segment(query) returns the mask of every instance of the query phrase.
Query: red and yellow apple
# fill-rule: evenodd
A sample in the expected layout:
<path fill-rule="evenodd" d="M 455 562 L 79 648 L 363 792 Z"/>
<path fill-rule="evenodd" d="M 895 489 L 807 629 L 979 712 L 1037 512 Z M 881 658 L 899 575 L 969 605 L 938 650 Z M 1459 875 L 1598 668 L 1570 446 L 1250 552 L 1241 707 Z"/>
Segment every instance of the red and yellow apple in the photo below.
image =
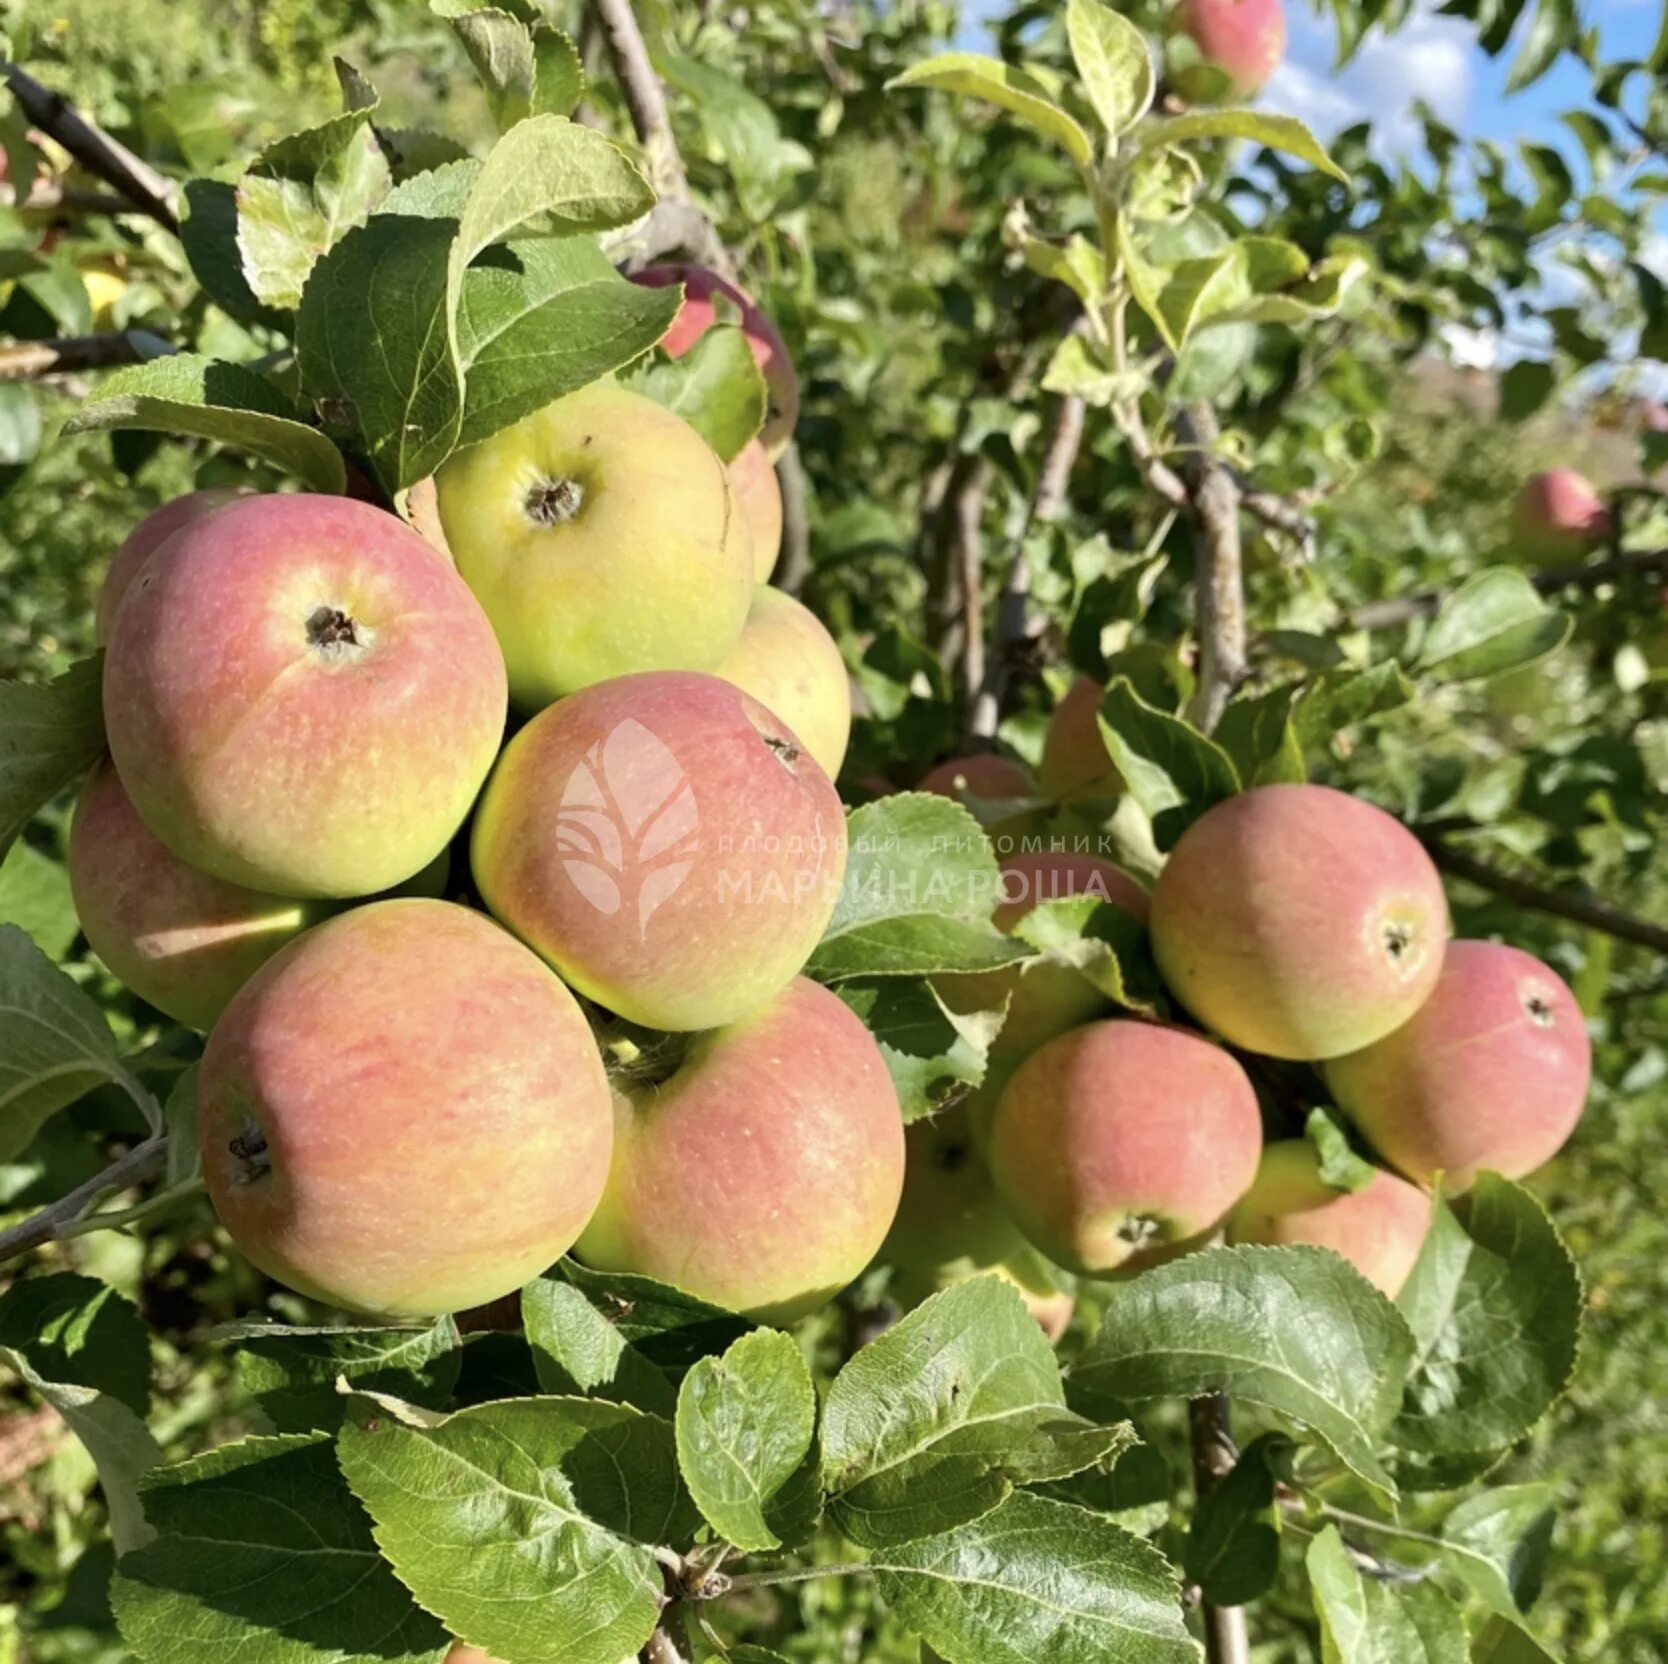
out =
<path fill-rule="evenodd" d="M 1241 1066 L 1225 1051 L 1190 1031 L 1151 1023 L 1116 1019 L 1078 1027 L 1050 1041 L 1022 1064 L 1002 1092 L 989 1132 L 988 1161 L 999 1194 L 1022 1233 L 1050 1260 L 1072 1271 L 1093 1276 L 1143 1268 L 1185 1251 L 1205 1238 L 1252 1185 L 1261 1149 L 1261 1120 L 1255 1093 Z"/>
<path fill-rule="evenodd" d="M 246 497 L 184 527 L 135 577 L 118 612 L 104 667 L 104 712 L 110 749 L 123 784 L 147 827 L 179 857 L 217 877 L 253 889 L 300 896 L 362 896 L 403 882 L 436 858 L 468 813 L 502 738 L 506 706 L 504 666 L 489 624 L 460 578 L 398 518 L 345 498 L 317 495 Z"/>
<path fill-rule="evenodd" d="M 1172 81 L 1178 94 L 1192 102 L 1243 101 L 1255 97 L 1282 63 L 1286 44 L 1286 25 L 1282 0 L 1180 0 L 1169 20 L 1169 33 L 1188 40 L 1198 56 L 1172 65 Z"/>
<path fill-rule="evenodd" d="M 211 488 L 188 493 L 161 506 L 137 525 L 112 556 L 99 595 L 95 620 L 95 640 L 103 646 L 111 639 L 117 609 L 130 584 L 153 553 L 184 527 L 245 495 L 234 488 Z"/>
<path fill-rule="evenodd" d="M 1187 829 L 1169 857 L 1151 897 L 1151 939 L 1159 969 L 1174 996 L 1206 1027 L 1246 1050 L 1287 1060 L 1337 1058 L 1383 1037 L 1412 1016 L 1437 984 L 1449 919 L 1440 878 L 1424 849 L 1406 828 L 1378 808 L 1336 790 L 1317 785 L 1273 785 L 1246 791 L 1211 808 Z"/>
<path fill-rule="evenodd" d="M 765 1003 L 796 975 L 816 945 L 836 901 L 847 855 L 844 810 L 826 774 L 782 721 L 750 696 L 715 676 L 665 672 L 618 678 L 577 693 L 540 713 L 507 746 L 481 801 L 473 832 L 471 865 L 487 906 L 581 993 L 634 1022 L 671 1031 L 706 1029 L 733 1022 Z"/>
<path fill-rule="evenodd" d="M 598 1048 L 572 995 L 538 959 L 482 914 L 444 902 L 408 898 L 360 907 L 311 929 L 268 962 L 233 999 L 211 1034 L 197 1084 L 198 1129 L 207 1188 L 223 1225 L 250 1261 L 289 1287 L 332 1305 L 389 1318 L 421 1318 L 481 1305 L 518 1288 L 567 1250 L 595 1209 L 607 1179 L 613 1137 L 609 1090 Z"/>
<path fill-rule="evenodd" d="M 1611 538 L 1614 523 L 1603 500 L 1582 473 L 1570 468 L 1559 468 L 1533 475 L 1524 485 L 1514 506 L 1512 521 L 1513 548 L 1523 558 L 1536 566 L 1576 561 Z"/>
<path fill-rule="evenodd" d="M 445 545 L 493 624 L 508 668 L 512 701 L 522 710 L 537 711 L 566 694 L 620 675 L 649 670 L 715 670 L 740 634 L 754 588 L 754 559 L 742 510 L 724 464 L 695 430 L 677 414 L 636 393 L 600 384 L 573 393 L 449 459 L 436 474 L 436 502 Z"/>
<path fill-rule="evenodd" d="M 892 1080 L 877 1044 L 864 1025 L 834 993 L 800 977 L 745 1019 L 694 1038 L 677 1071 L 661 1083 L 617 1094 L 616 1150 L 605 1196 L 577 1246 L 582 1260 L 598 1269 L 645 1274 L 700 1298 L 766 1322 L 789 1323 L 822 1305 L 870 1264 L 897 1211 L 905 1170 L 904 1129 Z"/>
<path fill-rule="evenodd" d="M 1043 752 L 1039 768 L 1039 784 L 1044 795 L 1052 801 L 1063 803 L 1120 796 L 1125 785 L 1107 750 L 1097 717 L 1104 690 L 1094 681 L 1084 676 L 1076 681 L 1054 709 L 1045 732 Z"/>
<path fill-rule="evenodd" d="M 728 465 L 728 472 L 748 531 L 753 556 L 755 581 L 760 585 L 768 583 L 775 569 L 780 553 L 783 531 L 783 500 L 774 465 L 760 441 L 756 439 L 749 442 Z"/>
<path fill-rule="evenodd" d="M 1446 1191 L 1464 1190 L 1483 1169 L 1519 1179 L 1549 1161 L 1570 1137 L 1583 1111 L 1590 1077 L 1591 1047 L 1585 1019 L 1572 993 L 1556 974 L 1531 955 L 1515 948 L 1480 940 L 1450 943 L 1434 991 L 1408 1022 L 1374 1044 L 1327 1063 L 1325 1077 L 1339 1104 L 1380 1156 L 1409 1177 L 1428 1184 L 1440 1174 Z"/>
<path fill-rule="evenodd" d="M 961 800 L 968 797 L 995 802 L 1031 798 L 1036 794 L 1035 781 L 1021 763 L 995 753 L 983 753 L 947 759 L 923 774 L 915 790 Z"/>

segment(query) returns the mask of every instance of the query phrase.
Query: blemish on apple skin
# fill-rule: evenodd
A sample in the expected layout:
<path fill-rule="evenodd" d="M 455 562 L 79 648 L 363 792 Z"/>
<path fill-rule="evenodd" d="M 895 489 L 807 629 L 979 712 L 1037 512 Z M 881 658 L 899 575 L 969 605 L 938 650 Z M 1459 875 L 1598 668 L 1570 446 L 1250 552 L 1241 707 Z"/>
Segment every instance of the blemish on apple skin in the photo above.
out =
<path fill-rule="evenodd" d="M 800 749 L 789 740 L 781 736 L 765 735 L 764 739 L 767 746 L 790 773 L 796 772 L 793 767 L 801 755 Z"/>

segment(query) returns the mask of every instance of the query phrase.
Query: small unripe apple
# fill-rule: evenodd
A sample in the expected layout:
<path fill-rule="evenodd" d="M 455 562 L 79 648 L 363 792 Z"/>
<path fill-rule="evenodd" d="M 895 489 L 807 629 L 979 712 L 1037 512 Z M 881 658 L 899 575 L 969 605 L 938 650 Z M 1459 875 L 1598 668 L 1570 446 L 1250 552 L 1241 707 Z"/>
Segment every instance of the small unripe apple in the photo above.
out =
<path fill-rule="evenodd" d="M 749 442 L 728 465 L 729 476 L 748 530 L 753 557 L 755 582 L 762 585 L 769 582 L 779 558 L 783 532 L 783 500 L 774 465 L 759 440 Z"/>
<path fill-rule="evenodd" d="M 578 1253 L 589 1266 L 650 1276 L 700 1298 L 766 1322 L 789 1323 L 822 1305 L 863 1270 L 881 1244 L 897 1210 L 905 1169 L 904 1129 L 891 1077 L 874 1038 L 842 1000 L 819 985 L 800 977 L 745 1019 L 696 1038 L 671 1078 L 617 1097 L 616 1151 L 604 1200 L 579 1240 Z"/>
<path fill-rule="evenodd" d="M 791 358 L 775 326 L 746 292 L 705 267 L 691 264 L 672 264 L 650 267 L 633 274 L 633 282 L 652 287 L 684 286 L 684 302 L 660 346 L 672 358 L 682 357 L 714 324 L 727 323 L 741 327 L 765 383 L 767 409 L 759 440 L 772 462 L 779 457 L 792 437 L 797 420 L 799 401 L 797 378 Z"/>
<path fill-rule="evenodd" d="M 508 668 L 512 701 L 522 710 L 537 711 L 563 695 L 617 676 L 647 670 L 714 670 L 731 648 L 745 619 L 754 584 L 754 560 L 742 511 L 724 464 L 695 430 L 675 413 L 636 393 L 600 383 L 572 394 L 452 457 L 436 475 L 437 506 L 445 544 L 493 624 Z"/>
<path fill-rule="evenodd" d="M 1254 1183 L 1228 1219 L 1227 1238 L 1230 1243 L 1299 1244 L 1330 1248 L 1351 1262 L 1362 1275 L 1393 1300 L 1399 1295 L 1418 1257 L 1432 1220 L 1432 1199 L 1422 1190 L 1382 1169 L 1361 1189 L 1353 1192 L 1336 1190 L 1322 1178 L 1318 1153 L 1305 1138 L 1273 1142 L 1264 1150 Z"/>
<path fill-rule="evenodd" d="M 1573 468 L 1559 468 L 1534 475 L 1524 484 L 1514 507 L 1512 529 L 1514 547 L 1521 557 L 1538 566 L 1576 561 L 1609 541 L 1613 533 L 1613 520 L 1604 502 L 1586 478 Z"/>
<path fill-rule="evenodd" d="M 782 591 L 763 584 L 756 590 L 748 617 L 736 644 L 715 673 L 764 704 L 793 732 L 831 780 L 837 776 L 845 756 L 851 725 L 851 688 L 843 657 L 829 632 L 809 609 Z"/>
<path fill-rule="evenodd" d="M 1169 21 L 1169 33 L 1186 37 L 1197 50 L 1200 61 L 1176 65 L 1172 78 L 1176 92 L 1191 102 L 1214 102 L 1224 98 L 1242 102 L 1255 96 L 1278 69 L 1286 48 L 1286 25 L 1282 0 L 1180 0 Z"/>
<path fill-rule="evenodd" d="M 537 958 L 480 913 L 437 900 L 391 900 L 358 908 L 309 930 L 266 964 L 235 997 L 211 1033 L 197 1085 L 198 1131 L 208 1192 L 227 1231 L 253 1264 L 297 1291 L 339 1307 L 390 1318 L 428 1317 L 484 1304 L 517 1289 L 569 1248 L 601 1198 L 611 1157 L 612 1121 L 608 1085 L 596 1044 L 573 996 Z"/>
<path fill-rule="evenodd" d="M 233 488 L 211 488 L 188 493 L 165 503 L 136 526 L 111 558 L 99 595 L 95 620 L 95 639 L 99 645 L 109 644 L 119 603 L 150 555 L 186 526 L 246 494 Z"/>
<path fill-rule="evenodd" d="M 119 610 L 104 666 L 103 704 L 110 749 L 124 786 L 148 828 L 191 865 L 244 887 L 300 896 L 363 896 L 403 882 L 436 858 L 468 813 L 501 740 L 506 708 L 504 665 L 487 618 L 455 572 L 397 518 L 350 499 L 317 494 L 245 497 L 187 525 L 135 577 Z"/>
<path fill-rule="evenodd" d="M 1484 941 L 1457 941 L 1449 945 L 1434 991 L 1408 1022 L 1375 1044 L 1326 1064 L 1325 1076 L 1339 1104 L 1382 1157 L 1409 1177 L 1428 1184 L 1440 1174 L 1446 1191 L 1464 1190 L 1483 1169 L 1519 1179 L 1549 1161 L 1570 1137 L 1583 1111 L 1590 1077 L 1591 1049 L 1585 1019 L 1573 995 L 1559 977 L 1540 961 L 1516 948 Z"/>
<path fill-rule="evenodd" d="M 1376 807 L 1328 787 L 1275 784 L 1240 793 L 1207 811 L 1183 833 L 1158 879 L 1151 899 L 1151 939 L 1159 969 L 1172 992 L 1201 1023 L 1243 1049 L 1293 1061 L 1334 1058 L 1369 1044 L 1406 1022 L 1430 994 L 1441 971 L 1449 918 L 1440 878 L 1425 850 L 1405 827 Z"/>
<path fill-rule="evenodd" d="M 1188 1030 L 1117 1018 L 1088 1024 L 1051 1040 L 1019 1067 L 1001 1095 L 989 1132 L 988 1159 L 999 1193 L 1021 1231 L 1050 1261 L 1086 1276 L 1138 1269 L 1182 1253 L 1209 1234 L 1251 1185 L 1261 1149 L 1261 1121 L 1255 1094 L 1242 1068 L 1227 1052 Z"/>
<path fill-rule="evenodd" d="M 828 777 L 788 728 L 759 702 L 718 677 L 667 671 L 619 678 L 577 693 L 540 713 L 508 744 L 481 801 L 472 836 L 472 867 L 489 908 L 579 991 L 635 1023 L 668 1030 L 698 1030 L 733 1022 L 776 995 L 804 965 L 833 910 L 846 862 L 844 810 Z"/>
<path fill-rule="evenodd" d="M 1104 690 L 1093 679 L 1079 677 L 1056 707 L 1045 731 L 1043 752 L 1039 770 L 1039 784 L 1045 797 L 1061 803 L 1120 796 L 1124 783 L 1107 750 L 1097 717 Z"/>

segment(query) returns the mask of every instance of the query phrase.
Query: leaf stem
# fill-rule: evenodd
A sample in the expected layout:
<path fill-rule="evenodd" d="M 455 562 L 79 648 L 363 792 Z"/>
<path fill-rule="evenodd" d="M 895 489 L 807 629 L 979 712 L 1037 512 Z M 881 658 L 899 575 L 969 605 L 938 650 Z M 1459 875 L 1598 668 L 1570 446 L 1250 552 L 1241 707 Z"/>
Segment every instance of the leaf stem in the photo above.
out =
<path fill-rule="evenodd" d="M 167 1140 L 159 1136 L 143 1141 L 79 1187 L 17 1225 L 0 1232 L 0 1264 L 47 1244 L 83 1234 L 84 1228 L 103 1228 L 91 1223 L 95 1206 L 108 1193 L 142 1184 L 165 1169 Z"/>
<path fill-rule="evenodd" d="M 736 1575 L 727 1579 L 727 1586 L 722 1592 L 727 1593 L 742 1589 L 801 1583 L 826 1578 L 865 1575 L 872 1573 L 874 1567 L 868 1562 L 858 1562 L 783 1569 Z"/>

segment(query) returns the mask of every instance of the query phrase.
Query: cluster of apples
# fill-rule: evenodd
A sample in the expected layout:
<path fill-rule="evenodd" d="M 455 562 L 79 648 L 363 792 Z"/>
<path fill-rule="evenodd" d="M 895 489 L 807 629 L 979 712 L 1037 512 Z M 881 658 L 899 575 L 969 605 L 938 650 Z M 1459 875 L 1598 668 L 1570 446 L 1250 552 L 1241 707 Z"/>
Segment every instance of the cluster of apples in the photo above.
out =
<path fill-rule="evenodd" d="M 109 756 L 87 783 L 72 825 L 68 865 L 80 921 L 94 950 L 142 999 L 209 1035 L 196 1086 L 204 1177 L 221 1221 L 251 1261 L 289 1286 L 333 1305 L 385 1317 L 420 1317 L 484 1304 L 516 1289 L 576 1244 L 593 1266 L 648 1274 L 753 1316 L 790 1319 L 845 1285 L 869 1262 L 893 1219 L 904 1173 L 903 1127 L 880 1048 L 842 1000 L 799 974 L 832 911 L 847 859 L 843 808 L 832 784 L 850 728 L 849 688 L 837 648 L 813 616 L 765 583 L 781 536 L 772 459 L 794 424 L 794 375 L 778 337 L 745 296 L 700 271 L 649 272 L 686 288 L 668 351 L 687 351 L 728 295 L 773 394 L 761 439 L 727 466 L 679 415 L 612 384 L 577 391 L 447 462 L 422 496 L 427 537 L 392 513 L 342 496 L 201 492 L 167 505 L 138 528 L 111 563 L 98 611 Z"/>
<path fill-rule="evenodd" d="M 1558 975 L 1524 951 L 1485 941 L 1451 941 L 1442 881 L 1418 839 L 1377 807 L 1322 785 L 1276 785 L 1249 790 L 1209 810 L 1179 839 L 1150 895 L 1120 868 L 1094 854 L 1047 848 L 1007 856 L 997 925 L 1010 931 L 1037 903 L 1087 894 L 1144 922 L 1167 991 L 1197 1027 L 1131 1019 L 1070 965 L 1047 957 L 991 974 L 939 978 L 940 993 L 954 1009 L 1008 1008 L 986 1084 L 965 1108 L 910 1129 L 906 1191 L 885 1252 L 913 1287 L 939 1285 L 971 1270 L 1023 1266 L 1030 1250 L 1080 1276 L 1124 1275 L 1194 1249 L 1224 1229 L 1229 1240 L 1332 1247 L 1392 1297 L 1408 1278 L 1430 1224 L 1434 1186 L 1454 1195 L 1487 1169 L 1515 1179 L 1537 1169 L 1565 1143 L 1585 1106 L 1591 1050 L 1583 1013 Z M 1326 1182 L 1315 1146 L 1301 1137 L 1264 1142 L 1264 1119 L 1250 1073 L 1259 1059 L 1309 1063 L 1381 1163 L 1365 1187 L 1346 1192 Z M 1103 746 L 1082 731 L 1083 683 L 1057 706 L 1038 781 L 1008 758 L 958 759 L 926 777 L 927 789 L 1010 800 L 1052 794 L 1064 780 L 1104 791 L 1115 772 Z"/>

